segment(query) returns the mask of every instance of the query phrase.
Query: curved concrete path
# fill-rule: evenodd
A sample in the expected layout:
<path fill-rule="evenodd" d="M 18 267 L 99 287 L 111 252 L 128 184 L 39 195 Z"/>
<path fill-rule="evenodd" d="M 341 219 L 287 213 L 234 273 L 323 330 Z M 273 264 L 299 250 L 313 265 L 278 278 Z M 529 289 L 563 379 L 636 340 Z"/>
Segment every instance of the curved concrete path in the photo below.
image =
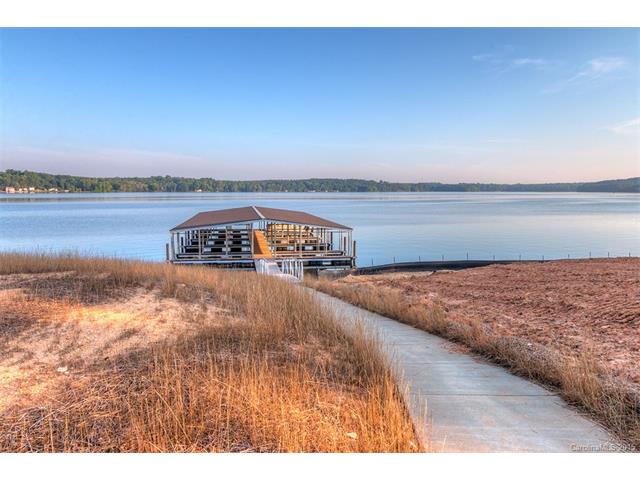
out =
<path fill-rule="evenodd" d="M 426 445 L 436 452 L 548 452 L 607 451 L 609 446 L 620 444 L 607 431 L 569 407 L 558 395 L 479 358 L 457 352 L 453 343 L 415 328 L 359 308 L 323 293 L 315 292 L 323 303 L 349 322 L 358 321 L 379 338 L 387 354 L 391 357 L 407 387 L 405 395 L 413 420 L 424 424 L 422 431 Z"/>

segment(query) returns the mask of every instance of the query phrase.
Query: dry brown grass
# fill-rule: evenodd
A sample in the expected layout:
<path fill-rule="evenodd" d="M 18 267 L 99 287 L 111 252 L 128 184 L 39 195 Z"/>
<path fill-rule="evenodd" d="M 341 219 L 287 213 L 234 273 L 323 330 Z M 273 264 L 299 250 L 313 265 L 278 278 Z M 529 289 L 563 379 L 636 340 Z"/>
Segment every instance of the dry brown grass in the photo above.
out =
<path fill-rule="evenodd" d="M 44 386 L 27 401 L 13 402 L 0 412 L 0 451 L 122 451 L 126 452 L 247 451 L 273 452 L 308 451 L 336 452 L 355 451 L 389 452 L 418 450 L 416 435 L 396 385 L 379 349 L 371 340 L 343 330 L 338 320 L 321 307 L 307 291 L 277 280 L 245 273 L 98 258 L 86 259 L 70 256 L 0 254 L 0 268 L 5 296 L 0 314 L 0 339 L 16 346 L 49 338 L 41 354 L 54 355 L 52 362 L 0 350 L 0 358 L 14 355 L 6 368 L 18 371 L 31 361 L 44 368 L 28 380 Z M 160 305 L 166 318 L 184 317 L 161 335 L 152 336 L 157 323 L 154 311 L 141 309 L 135 323 L 118 327 L 132 301 L 144 294 Z M 73 359 L 64 375 L 54 370 L 60 358 Z M 104 323 L 96 312 L 107 310 L 114 319 Z M 90 326 L 100 333 L 96 339 L 85 334 Z M 83 327 L 70 329 L 70 322 Z"/>
<path fill-rule="evenodd" d="M 459 321 L 449 319 L 441 305 L 436 301 L 429 305 L 412 303 L 398 291 L 377 289 L 372 286 L 343 283 L 325 279 L 307 281 L 309 286 L 371 311 L 387 316 L 434 334 L 461 344 L 522 376 L 554 388 L 569 402 L 591 414 L 631 446 L 640 449 L 640 394 L 634 385 L 617 379 L 587 351 L 578 356 L 560 353 L 552 349 L 514 336 L 508 337 L 496 334 L 489 326 L 474 320 L 463 319 Z"/>

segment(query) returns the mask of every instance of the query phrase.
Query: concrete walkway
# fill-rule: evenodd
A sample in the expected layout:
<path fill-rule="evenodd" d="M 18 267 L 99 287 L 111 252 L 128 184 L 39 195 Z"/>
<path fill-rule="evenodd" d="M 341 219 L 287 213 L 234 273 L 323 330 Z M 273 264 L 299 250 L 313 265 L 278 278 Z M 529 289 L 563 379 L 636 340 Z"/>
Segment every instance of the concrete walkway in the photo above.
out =
<path fill-rule="evenodd" d="M 488 363 L 477 357 L 456 352 L 455 344 L 415 328 L 359 308 L 320 292 L 315 292 L 322 302 L 348 321 L 359 321 L 380 339 L 383 347 L 392 359 L 407 388 L 406 399 L 414 421 L 424 424 L 425 443 L 437 452 L 562 452 L 607 450 L 607 445 L 619 444 L 607 431 L 569 407 L 559 396 L 537 385 L 510 373 L 505 369 Z"/>

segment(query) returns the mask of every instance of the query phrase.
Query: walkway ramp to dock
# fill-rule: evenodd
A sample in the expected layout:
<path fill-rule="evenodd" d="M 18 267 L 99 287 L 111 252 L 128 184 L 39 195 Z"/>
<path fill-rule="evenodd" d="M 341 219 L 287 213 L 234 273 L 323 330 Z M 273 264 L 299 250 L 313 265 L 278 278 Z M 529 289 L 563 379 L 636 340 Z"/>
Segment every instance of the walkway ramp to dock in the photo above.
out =
<path fill-rule="evenodd" d="M 255 269 L 258 274 L 267 275 L 277 277 L 290 282 L 297 283 L 302 281 L 303 275 L 302 263 L 300 261 L 299 266 L 289 259 L 282 262 L 283 268 L 281 269 L 276 261 L 272 259 L 263 258 L 255 260 Z"/>
<path fill-rule="evenodd" d="M 411 415 L 426 445 L 437 452 L 560 452 L 593 451 L 621 444 L 601 427 L 569 406 L 559 395 L 472 355 L 461 353 L 455 344 L 405 324 L 367 311 L 320 292 L 314 292 L 318 299 L 350 326 L 361 324 L 376 337 L 401 379 L 404 393 Z"/>
<path fill-rule="evenodd" d="M 264 235 L 264 232 L 260 230 L 253 230 L 254 258 L 270 258 L 274 256 L 270 249 L 267 241 Z"/>

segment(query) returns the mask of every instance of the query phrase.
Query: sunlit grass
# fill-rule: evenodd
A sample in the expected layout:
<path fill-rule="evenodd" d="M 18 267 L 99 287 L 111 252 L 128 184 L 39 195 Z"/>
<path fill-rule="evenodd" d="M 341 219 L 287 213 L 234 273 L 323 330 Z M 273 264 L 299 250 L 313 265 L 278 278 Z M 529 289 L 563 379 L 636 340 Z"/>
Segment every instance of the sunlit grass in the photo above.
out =
<path fill-rule="evenodd" d="M 345 331 L 338 320 L 314 299 L 312 294 L 285 282 L 248 273 L 103 258 L 82 259 L 74 255 L 0 254 L 0 275 L 30 274 L 13 304 L 7 305 L 2 335 L 15 335 L 11 327 L 21 318 L 44 322 L 56 307 L 57 323 L 64 322 L 77 308 L 119 322 L 123 320 L 121 311 L 109 316 L 105 306 L 145 289 L 161 298 L 172 298 L 188 306 L 201 305 L 198 319 L 194 310 L 186 310 L 191 328 L 146 344 L 123 352 L 112 358 L 95 357 L 81 372 L 60 376 L 61 381 L 36 404 L 12 406 L 0 414 L 0 451 L 258 451 L 263 452 L 318 451 L 327 452 L 368 451 L 389 452 L 418 450 L 418 441 L 391 372 L 377 346 L 362 335 Z M 39 333 L 38 329 L 24 330 L 25 342 Z M 49 272 L 72 272 L 61 275 L 42 275 Z M 213 321 L 210 309 L 220 309 Z M 137 335 L 133 328 L 127 335 Z"/>

